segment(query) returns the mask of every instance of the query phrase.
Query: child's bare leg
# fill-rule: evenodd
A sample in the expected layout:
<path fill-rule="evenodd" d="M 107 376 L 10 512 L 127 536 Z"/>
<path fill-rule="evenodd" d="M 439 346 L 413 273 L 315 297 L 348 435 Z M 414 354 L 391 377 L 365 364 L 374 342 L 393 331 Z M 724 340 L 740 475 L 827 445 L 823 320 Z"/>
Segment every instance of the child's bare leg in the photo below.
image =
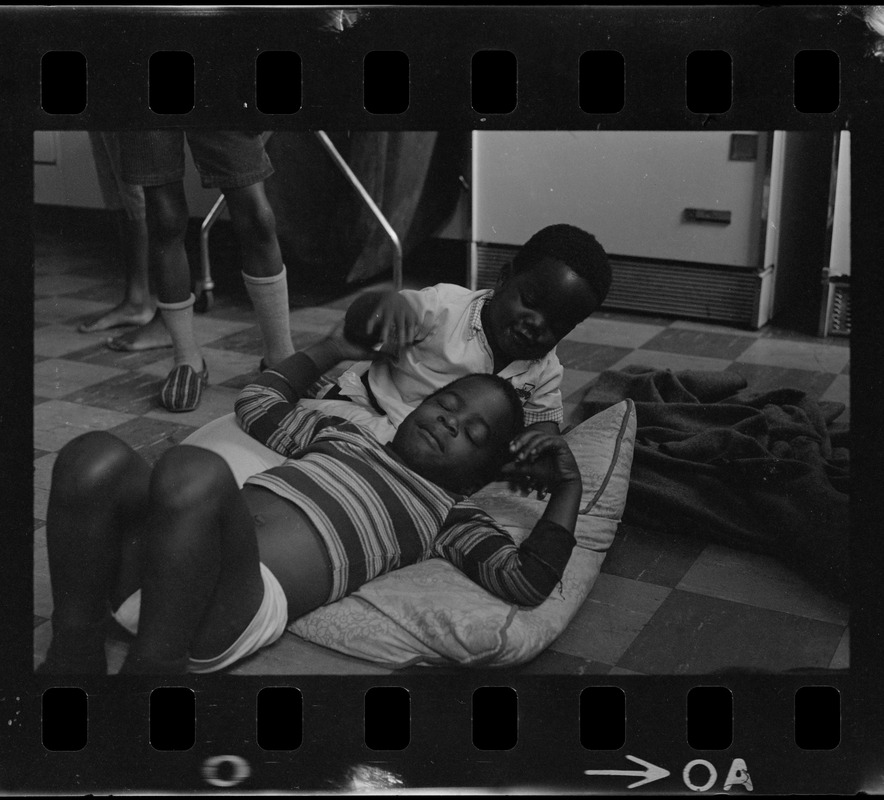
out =
<path fill-rule="evenodd" d="M 263 582 L 260 572 L 257 543 L 252 520 L 228 465 L 218 455 L 204 449 L 182 445 L 164 453 L 151 475 L 149 508 L 143 544 L 144 563 L 139 630 L 124 671 L 165 671 L 164 664 L 183 669 L 188 656 L 205 659 L 217 656 L 233 644 L 255 615 L 263 599 Z"/>
<path fill-rule="evenodd" d="M 123 300 L 110 310 L 79 326 L 78 330 L 87 333 L 104 331 L 116 327 L 127 325 L 145 326 L 153 318 L 155 310 L 155 301 L 150 292 L 148 268 L 148 233 L 145 219 L 130 219 L 124 211 L 115 211 L 115 220 L 122 253 L 126 279 L 126 288 Z"/>
<path fill-rule="evenodd" d="M 137 587 L 137 574 L 130 568 L 122 586 L 120 582 L 121 565 L 137 563 L 137 528 L 146 511 L 150 469 L 146 462 L 122 441 L 108 433 L 94 432 L 76 438 L 61 450 L 54 466 L 47 516 L 47 545 L 53 601 L 53 641 L 47 661 L 49 671 L 104 672 L 104 624 L 108 617 L 109 601 L 122 599 Z"/>
<path fill-rule="evenodd" d="M 245 285 L 255 310 L 264 340 L 265 362 L 272 367 L 294 353 L 290 329 L 287 280 L 276 232 L 275 216 L 265 194 L 263 181 L 249 186 L 224 190 L 232 222 L 240 245 Z"/>

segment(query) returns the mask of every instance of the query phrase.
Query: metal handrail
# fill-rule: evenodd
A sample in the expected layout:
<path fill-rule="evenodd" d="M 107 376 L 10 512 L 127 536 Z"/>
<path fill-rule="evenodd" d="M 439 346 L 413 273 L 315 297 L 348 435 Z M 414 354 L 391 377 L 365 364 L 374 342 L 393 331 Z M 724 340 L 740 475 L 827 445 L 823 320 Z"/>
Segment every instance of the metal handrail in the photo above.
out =
<path fill-rule="evenodd" d="M 402 268 L 403 255 L 401 243 L 398 236 L 393 228 L 369 194 L 328 136 L 324 131 L 318 130 L 314 133 L 340 169 L 360 195 L 379 222 L 390 239 L 394 247 L 393 276 L 394 286 L 397 291 L 401 289 L 403 281 Z"/>
<path fill-rule="evenodd" d="M 400 239 L 391 225 L 368 192 L 324 131 L 315 131 L 316 136 L 340 170 L 355 189 L 381 225 L 394 246 L 393 277 L 395 291 L 401 290 L 403 283 L 403 253 Z M 200 237 L 200 259 L 202 274 L 202 284 L 201 293 L 206 296 L 206 303 L 210 303 L 211 294 L 215 285 L 212 279 L 209 251 L 209 234 L 212 227 L 220 216 L 226 206 L 226 201 L 223 193 L 214 204 L 201 224 Z M 267 132 L 262 136 L 265 143 L 272 136 L 272 132 Z"/>

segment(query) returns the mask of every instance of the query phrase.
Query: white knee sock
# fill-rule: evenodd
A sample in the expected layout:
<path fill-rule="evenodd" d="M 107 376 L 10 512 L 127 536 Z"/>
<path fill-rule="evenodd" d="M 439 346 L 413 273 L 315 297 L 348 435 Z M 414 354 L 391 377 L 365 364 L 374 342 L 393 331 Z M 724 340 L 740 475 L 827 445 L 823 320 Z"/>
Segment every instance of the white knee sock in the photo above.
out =
<path fill-rule="evenodd" d="M 193 328 L 193 307 L 196 298 L 192 292 L 187 300 L 171 303 L 157 302 L 163 321 L 170 334 L 173 344 L 174 360 L 175 366 L 188 363 L 197 369 L 201 369 L 202 359 L 200 349 L 195 338 Z"/>
<path fill-rule="evenodd" d="M 295 352 L 291 339 L 286 269 L 283 265 L 282 271 L 277 275 L 266 277 L 254 276 L 242 273 L 246 288 L 254 308 L 264 341 L 265 359 L 268 365 L 275 365 Z"/>

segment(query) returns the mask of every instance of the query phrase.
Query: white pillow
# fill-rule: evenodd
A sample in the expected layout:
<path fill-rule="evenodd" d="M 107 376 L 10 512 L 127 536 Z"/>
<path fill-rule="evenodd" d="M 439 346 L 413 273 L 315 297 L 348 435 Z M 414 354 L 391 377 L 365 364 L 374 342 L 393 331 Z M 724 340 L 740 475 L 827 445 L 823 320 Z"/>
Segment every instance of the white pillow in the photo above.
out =
<path fill-rule="evenodd" d="M 466 666 L 512 666 L 534 659 L 562 633 L 590 592 L 616 531 L 625 504 L 635 440 L 635 409 L 631 400 L 624 400 L 589 419 L 565 434 L 583 475 L 583 501 L 575 532 L 577 541 L 560 586 L 537 608 L 513 606 L 488 593 L 445 560 L 435 558 L 388 573 L 364 585 L 353 594 L 304 616 L 289 625 L 290 631 L 310 641 L 341 652 L 397 668 L 418 664 L 458 664 Z M 251 439 L 238 426 L 232 414 L 203 427 L 184 441 L 214 450 L 227 459 L 240 483 L 249 475 L 282 462 L 281 457 Z M 508 529 L 517 543 L 526 537 L 547 503 L 511 492 L 505 483 L 490 484 L 471 498 Z"/>

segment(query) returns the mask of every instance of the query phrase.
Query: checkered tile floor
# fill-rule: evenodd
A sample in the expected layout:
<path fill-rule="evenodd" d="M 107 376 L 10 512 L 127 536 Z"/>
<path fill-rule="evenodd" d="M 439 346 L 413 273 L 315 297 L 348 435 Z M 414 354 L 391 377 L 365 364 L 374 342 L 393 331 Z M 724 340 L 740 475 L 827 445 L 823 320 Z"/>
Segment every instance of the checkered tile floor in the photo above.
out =
<path fill-rule="evenodd" d="M 700 674 L 735 667 L 762 670 L 847 667 L 849 649 L 847 608 L 819 594 L 782 564 L 766 558 L 686 538 L 622 526 L 589 598 L 563 635 L 535 661 L 507 673 L 598 674 Z M 49 231 L 40 231 L 36 243 L 34 405 L 35 665 L 43 659 L 51 635 L 51 600 L 46 553 L 45 523 L 51 468 L 60 447 L 88 430 L 110 430 L 152 460 L 203 424 L 230 411 L 238 390 L 255 374 L 261 354 L 260 334 L 246 300 L 219 297 L 209 313 L 196 315 L 196 331 L 210 370 L 210 385 L 198 410 L 188 414 L 170 414 L 155 404 L 160 381 L 171 367 L 170 349 L 135 354 L 114 352 L 103 346 L 108 334 L 77 334 L 77 323 L 118 301 L 123 291 L 107 241 L 71 241 Z M 758 333 L 685 321 L 600 313 L 578 327 L 558 349 L 566 370 L 563 388 L 567 413 L 572 414 L 586 386 L 601 370 L 639 363 L 661 368 L 738 371 L 759 391 L 785 385 L 804 389 L 819 398 L 848 403 L 849 348 L 845 339 L 817 339 L 768 328 Z M 233 669 L 236 674 L 390 674 L 388 669 L 315 646 L 287 633 L 279 642 Z M 341 317 L 352 296 L 322 306 L 292 310 L 291 319 L 296 348 L 313 342 Z M 111 671 L 119 669 L 127 644 L 112 640 L 108 646 Z"/>

